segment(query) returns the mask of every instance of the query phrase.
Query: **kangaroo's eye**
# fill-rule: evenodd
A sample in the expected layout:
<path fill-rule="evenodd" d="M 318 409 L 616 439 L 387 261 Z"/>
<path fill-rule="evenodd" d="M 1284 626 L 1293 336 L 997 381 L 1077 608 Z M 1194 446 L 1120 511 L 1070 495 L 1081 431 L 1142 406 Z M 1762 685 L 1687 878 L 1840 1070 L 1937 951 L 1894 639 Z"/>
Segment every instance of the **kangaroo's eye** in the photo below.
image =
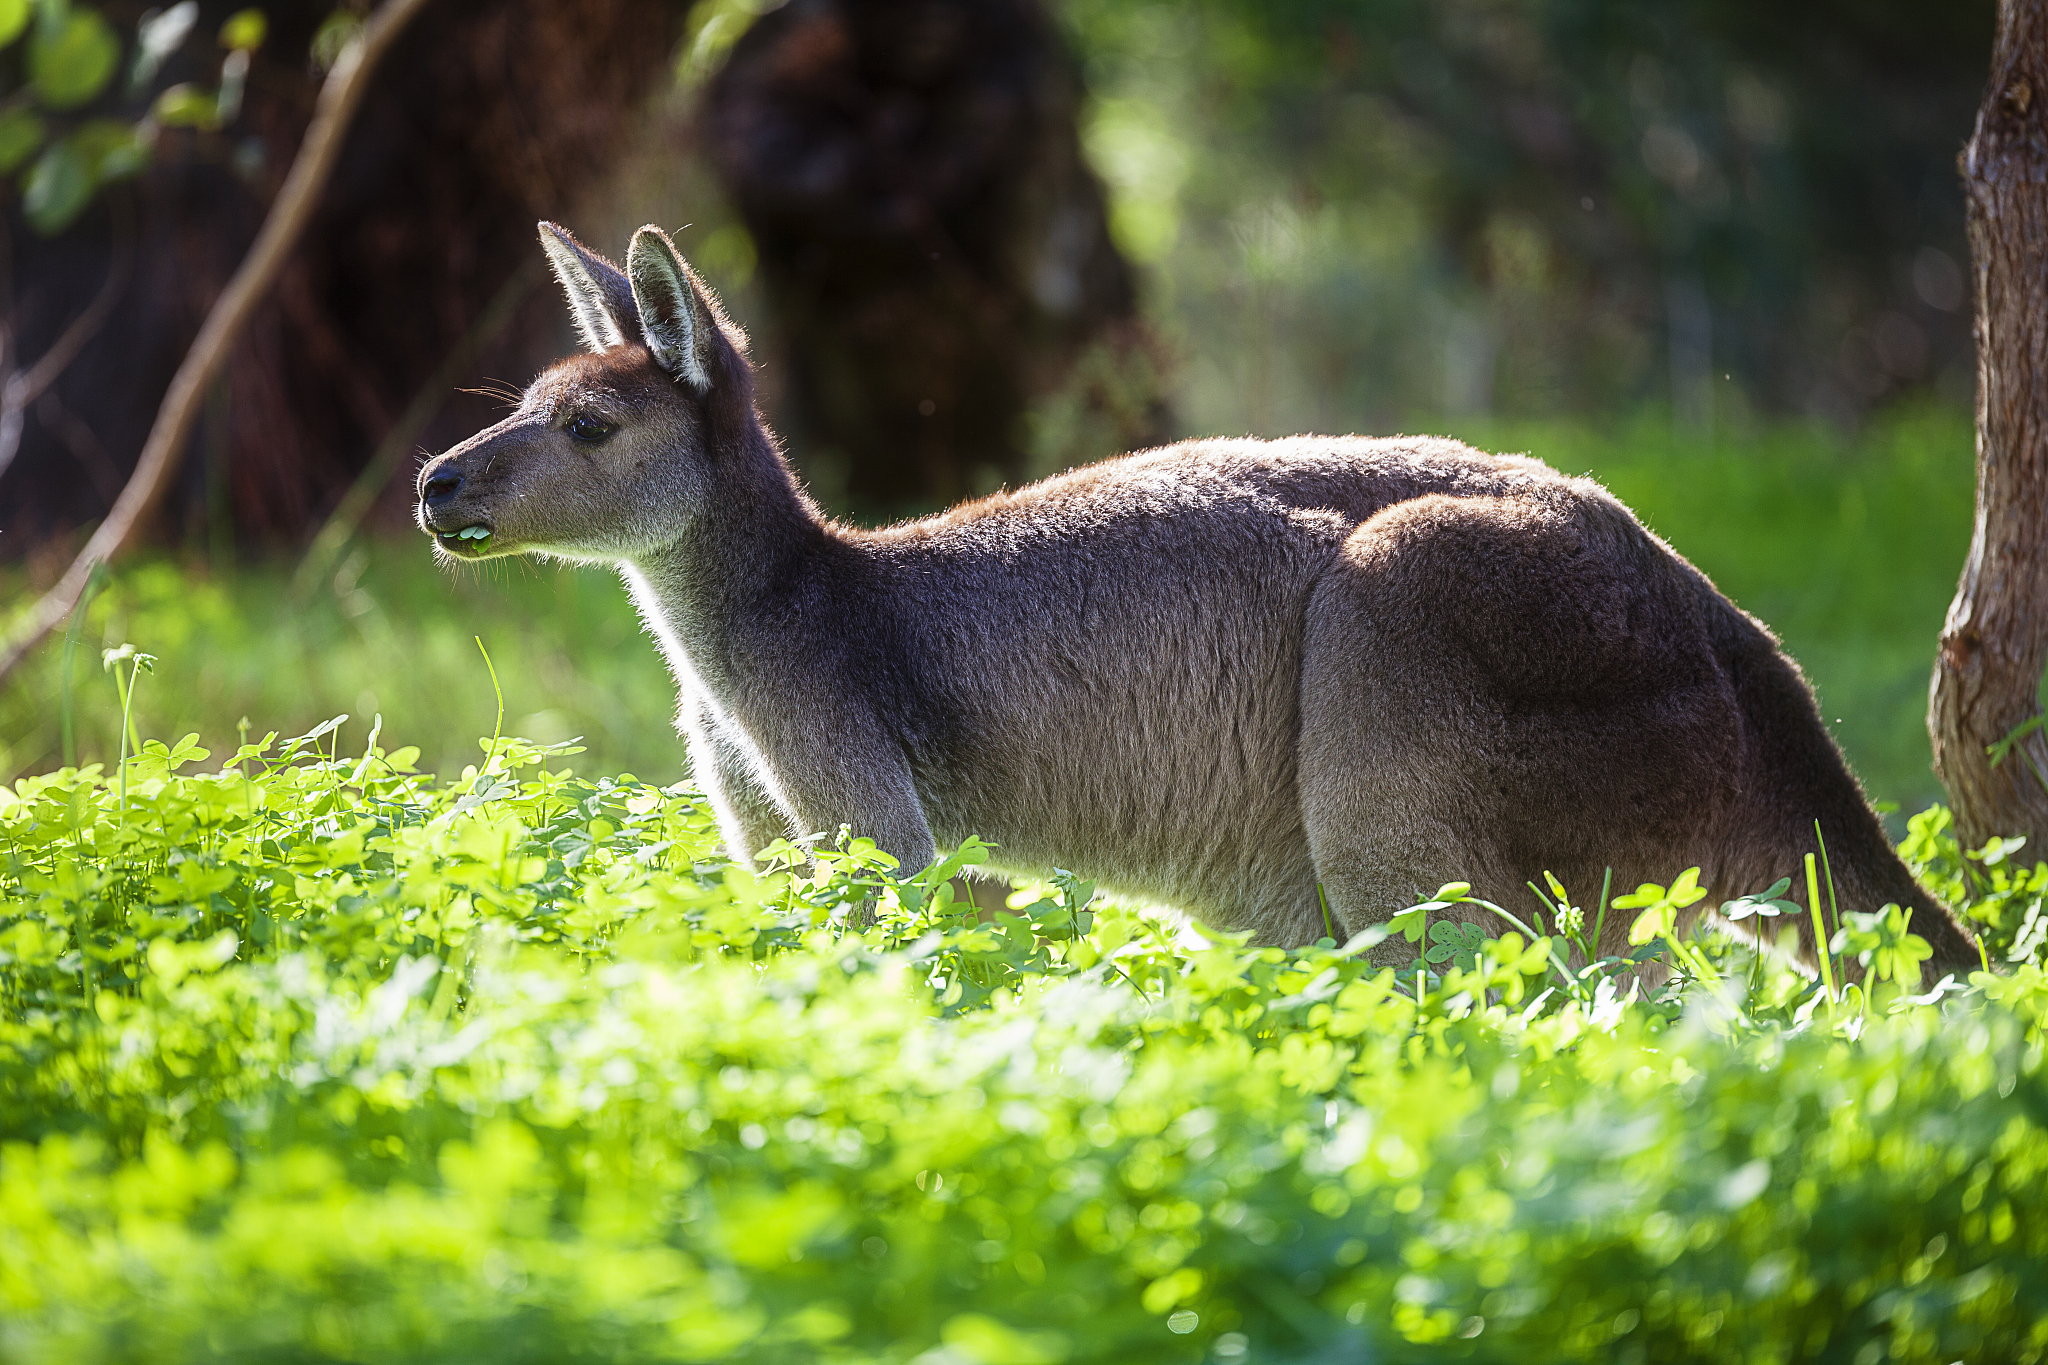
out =
<path fill-rule="evenodd" d="M 579 415 L 571 420 L 564 429 L 575 439 L 588 442 L 596 442 L 609 435 L 613 429 L 611 425 L 592 417 Z"/>

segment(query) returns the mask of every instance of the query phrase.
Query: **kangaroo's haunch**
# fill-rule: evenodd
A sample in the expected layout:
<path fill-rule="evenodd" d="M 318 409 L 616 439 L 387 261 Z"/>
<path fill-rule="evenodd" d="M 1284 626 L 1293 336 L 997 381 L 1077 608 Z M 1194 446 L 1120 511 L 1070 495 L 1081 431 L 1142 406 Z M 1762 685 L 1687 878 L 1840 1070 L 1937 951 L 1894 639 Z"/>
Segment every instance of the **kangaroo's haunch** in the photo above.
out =
<path fill-rule="evenodd" d="M 1709 905 L 1796 872 L 1820 821 L 1843 910 L 1908 905 L 1941 973 L 1978 963 L 1971 941 L 1900 863 L 1817 713 L 1811 690 L 1771 636 L 1593 482 L 1440 439 L 1211 440 L 1141 452 L 877 532 L 829 522 L 800 489 L 757 410 L 744 338 L 657 227 L 635 233 L 623 272 L 549 223 L 540 233 L 589 350 L 542 373 L 511 415 L 421 470 L 419 520 L 444 555 L 467 559 L 526 553 L 617 565 L 680 686 L 679 724 L 733 856 L 848 825 L 914 869 L 969 833 L 995 840 L 1004 866 L 1036 873 L 1055 863 L 1273 942 L 1306 942 L 1324 933 L 1318 883 L 1343 933 L 1380 921 L 1454 878 L 1507 905 L 1547 869 L 1589 901 L 1610 866 L 1620 889 L 1700 865 Z"/>

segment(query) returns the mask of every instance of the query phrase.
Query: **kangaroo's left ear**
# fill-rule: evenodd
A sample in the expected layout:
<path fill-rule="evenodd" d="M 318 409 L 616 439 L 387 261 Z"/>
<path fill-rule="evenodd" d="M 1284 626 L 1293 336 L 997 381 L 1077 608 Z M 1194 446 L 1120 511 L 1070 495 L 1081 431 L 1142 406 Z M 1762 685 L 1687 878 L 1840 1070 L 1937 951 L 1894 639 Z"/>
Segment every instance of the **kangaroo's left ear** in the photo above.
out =
<path fill-rule="evenodd" d="M 704 289 L 662 229 L 649 224 L 635 232 L 627 254 L 627 271 L 645 343 L 659 366 L 690 385 L 701 394 L 710 389 L 711 361 L 719 335 L 717 312 Z"/>

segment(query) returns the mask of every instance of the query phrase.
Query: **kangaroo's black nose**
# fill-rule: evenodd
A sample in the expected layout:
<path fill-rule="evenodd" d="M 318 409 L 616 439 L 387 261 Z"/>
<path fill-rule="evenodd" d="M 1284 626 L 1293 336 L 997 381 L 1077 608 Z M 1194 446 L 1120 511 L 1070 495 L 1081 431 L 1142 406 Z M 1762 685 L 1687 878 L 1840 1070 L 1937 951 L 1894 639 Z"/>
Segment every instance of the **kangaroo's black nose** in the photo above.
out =
<path fill-rule="evenodd" d="M 423 499 L 429 508 L 439 508 L 452 499 L 462 487 L 463 479 L 459 473 L 452 471 L 443 471 L 426 480 L 423 489 Z"/>

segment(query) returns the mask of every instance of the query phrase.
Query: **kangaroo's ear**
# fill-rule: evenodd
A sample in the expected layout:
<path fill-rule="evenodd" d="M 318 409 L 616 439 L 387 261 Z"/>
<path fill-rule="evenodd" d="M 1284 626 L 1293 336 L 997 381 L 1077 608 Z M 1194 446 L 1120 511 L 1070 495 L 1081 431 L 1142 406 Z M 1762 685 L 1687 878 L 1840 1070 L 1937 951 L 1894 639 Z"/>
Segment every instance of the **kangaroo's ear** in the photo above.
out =
<path fill-rule="evenodd" d="M 715 312 L 695 277 L 663 230 L 652 225 L 639 228 L 631 242 L 627 257 L 627 271 L 645 344 L 660 367 L 702 393 L 710 388 L 710 370 L 707 363 L 719 332 Z"/>
<path fill-rule="evenodd" d="M 554 223 L 543 221 L 538 224 L 540 238 L 554 272 L 564 290 L 578 330 L 590 351 L 599 352 L 622 342 L 639 330 L 633 291 L 624 273 L 608 260 L 582 246 L 569 232 Z"/>

